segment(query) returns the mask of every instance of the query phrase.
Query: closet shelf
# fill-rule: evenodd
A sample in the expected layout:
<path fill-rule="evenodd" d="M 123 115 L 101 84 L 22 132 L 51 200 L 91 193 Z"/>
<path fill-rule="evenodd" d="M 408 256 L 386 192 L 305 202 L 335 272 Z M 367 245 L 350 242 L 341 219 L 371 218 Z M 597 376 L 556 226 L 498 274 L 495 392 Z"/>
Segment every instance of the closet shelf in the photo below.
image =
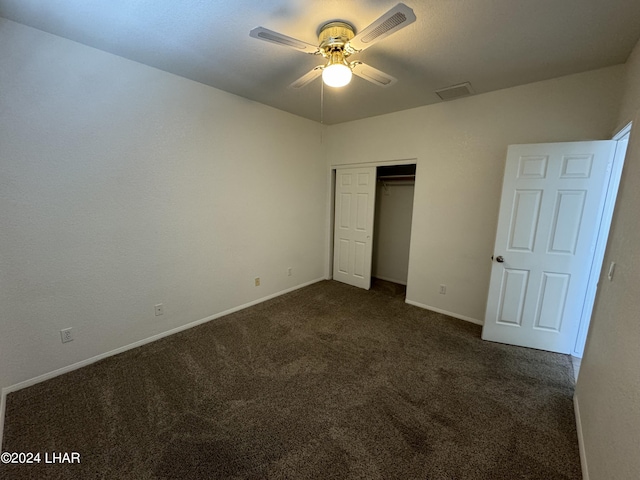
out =
<path fill-rule="evenodd" d="M 386 175 L 384 176 L 380 176 L 379 175 L 378 180 L 384 181 L 386 180 L 393 181 L 415 181 L 415 175 Z"/>

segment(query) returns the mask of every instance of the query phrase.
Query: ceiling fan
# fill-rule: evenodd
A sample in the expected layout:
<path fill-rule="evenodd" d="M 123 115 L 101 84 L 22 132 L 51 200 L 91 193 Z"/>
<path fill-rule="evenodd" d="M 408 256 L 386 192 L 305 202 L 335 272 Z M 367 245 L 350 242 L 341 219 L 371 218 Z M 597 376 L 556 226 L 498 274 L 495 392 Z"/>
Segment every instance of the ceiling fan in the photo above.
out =
<path fill-rule="evenodd" d="M 335 20 L 324 24 L 318 30 L 318 46 L 281 34 L 263 27 L 257 27 L 250 31 L 251 37 L 291 48 L 312 55 L 321 55 L 328 60 L 326 64 L 317 66 L 291 84 L 291 88 L 302 88 L 321 75 L 325 84 L 334 87 L 341 87 L 347 85 L 354 74 L 370 82 L 383 87 L 387 87 L 397 82 L 395 78 L 375 68 L 358 61 L 349 62 L 347 58 L 362 51 L 377 42 L 414 22 L 416 17 L 412 9 L 400 2 L 384 14 L 370 25 L 356 35 L 354 27 L 347 22 Z"/>

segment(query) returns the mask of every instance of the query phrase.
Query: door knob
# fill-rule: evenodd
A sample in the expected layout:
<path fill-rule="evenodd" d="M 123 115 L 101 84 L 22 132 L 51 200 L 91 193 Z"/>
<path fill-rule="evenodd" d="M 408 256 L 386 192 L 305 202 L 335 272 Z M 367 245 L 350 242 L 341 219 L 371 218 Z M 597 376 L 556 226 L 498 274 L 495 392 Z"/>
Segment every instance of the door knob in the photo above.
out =
<path fill-rule="evenodd" d="M 504 258 L 502 256 L 498 256 L 497 255 L 496 260 L 498 263 L 502 263 L 504 262 Z"/>

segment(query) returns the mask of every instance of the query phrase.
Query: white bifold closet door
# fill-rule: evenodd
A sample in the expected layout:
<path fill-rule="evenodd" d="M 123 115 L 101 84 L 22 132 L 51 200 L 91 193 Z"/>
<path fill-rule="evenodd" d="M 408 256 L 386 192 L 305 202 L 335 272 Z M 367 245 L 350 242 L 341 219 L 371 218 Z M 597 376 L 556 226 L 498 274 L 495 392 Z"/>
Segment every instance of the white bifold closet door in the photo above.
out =
<path fill-rule="evenodd" d="M 372 253 L 376 184 L 376 167 L 365 167 L 336 169 L 335 211 L 333 276 L 335 280 L 368 290 L 371 283 Z"/>

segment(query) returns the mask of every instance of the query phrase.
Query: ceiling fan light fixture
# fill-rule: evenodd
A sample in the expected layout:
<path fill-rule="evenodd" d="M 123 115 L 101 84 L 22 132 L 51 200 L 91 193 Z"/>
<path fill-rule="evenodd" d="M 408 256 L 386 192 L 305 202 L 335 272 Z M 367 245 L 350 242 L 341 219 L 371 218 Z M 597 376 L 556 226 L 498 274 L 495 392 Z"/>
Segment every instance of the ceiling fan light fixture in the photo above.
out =
<path fill-rule="evenodd" d="M 331 87 L 343 87 L 350 83 L 352 76 L 352 72 L 351 68 L 347 62 L 343 52 L 339 49 L 328 54 L 329 61 L 322 71 L 322 79 L 325 84 Z"/>
<path fill-rule="evenodd" d="M 352 76 L 352 72 L 350 68 L 343 64 L 333 64 L 323 68 L 322 77 L 323 81 L 327 86 L 334 87 L 343 87 L 350 83 Z"/>

